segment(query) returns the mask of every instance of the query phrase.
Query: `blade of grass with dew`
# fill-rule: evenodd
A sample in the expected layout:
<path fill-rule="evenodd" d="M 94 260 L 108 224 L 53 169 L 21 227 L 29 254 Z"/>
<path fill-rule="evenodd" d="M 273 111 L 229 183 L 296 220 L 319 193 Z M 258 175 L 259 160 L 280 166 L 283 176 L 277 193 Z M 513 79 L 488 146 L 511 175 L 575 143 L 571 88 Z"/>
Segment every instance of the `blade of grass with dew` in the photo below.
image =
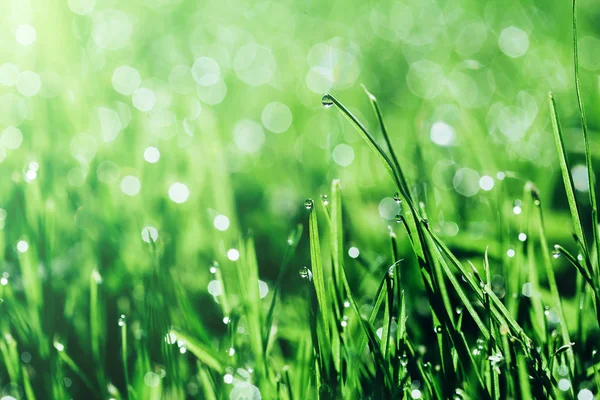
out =
<path fill-rule="evenodd" d="M 375 96 L 370 92 L 367 89 L 364 85 L 361 86 L 367 95 L 372 105 L 380 126 L 381 131 L 391 156 L 391 160 L 396 171 L 399 181 L 400 185 L 402 185 L 402 189 L 407 197 L 407 201 L 414 203 L 414 199 L 412 198 L 412 194 L 408 186 L 406 179 L 398 161 L 398 159 L 390 140 L 383 117 L 379 104 Z"/>
<path fill-rule="evenodd" d="M 595 175 L 592 163 L 592 157 L 590 149 L 586 114 L 580 88 L 579 65 L 578 35 L 577 20 L 577 1 L 573 0 L 572 5 L 573 52 L 574 74 L 576 94 L 579 109 L 584 140 L 586 164 L 588 179 L 588 190 L 592 214 L 592 230 L 596 253 L 600 255 L 600 238 L 598 230 L 598 214 L 596 194 Z M 600 280 L 600 269 L 598 265 L 592 273 L 596 281 Z"/>
<path fill-rule="evenodd" d="M 572 219 L 574 229 L 579 241 L 584 244 L 584 248 L 587 254 L 587 249 L 586 242 L 581 223 L 579 207 L 576 201 L 573 182 L 570 174 L 569 163 L 564 144 L 559 118 L 557 113 L 555 100 L 551 91 L 548 95 L 550 111 L 552 123 L 555 142 L 559 159 L 559 163 Z"/>
<path fill-rule="evenodd" d="M 363 124 L 338 100 L 333 95 L 327 94 L 323 98 L 323 103 L 330 102 L 349 120 L 359 133 L 362 138 L 379 157 L 383 165 L 394 180 L 400 190 L 403 190 L 400 180 L 394 169 L 392 162 L 387 155 L 374 139 Z"/>
<path fill-rule="evenodd" d="M 390 339 L 391 332 L 392 312 L 394 301 L 394 292 L 392 286 L 393 279 L 389 273 L 385 275 L 386 297 L 385 295 L 384 310 L 383 323 L 381 341 L 381 351 L 384 359 L 388 360 L 388 355 Z"/>
<path fill-rule="evenodd" d="M 325 275 L 322 262 L 317 217 L 314 203 L 311 199 L 311 205 L 309 211 L 309 234 L 310 254 L 312 270 L 313 280 L 317 298 L 321 311 L 320 315 L 324 324 L 325 331 L 329 334 L 330 330 L 330 318 L 328 310 L 328 298 L 325 287 Z"/>
<path fill-rule="evenodd" d="M 322 99 L 323 104 L 335 105 L 338 110 L 349 120 L 363 139 L 378 156 L 386 169 L 390 174 L 399 190 L 403 198 L 407 201 L 410 211 L 411 218 L 406 221 L 409 228 L 407 233 L 412 237 L 412 232 L 416 232 L 420 230 L 418 222 L 420 217 L 415 206 L 410 199 L 410 194 L 407 187 L 405 188 L 400 179 L 399 172 L 395 171 L 392 161 L 383 150 L 376 142 L 366 128 L 344 105 L 332 95 L 326 94 Z M 423 259 L 424 257 L 421 241 L 412 241 L 413 248 L 418 258 Z"/>
<path fill-rule="evenodd" d="M 558 312 L 561 335 L 565 343 L 570 343 L 571 339 L 564 315 L 563 307 L 557 285 L 546 236 L 541 199 L 536 188 L 532 187 L 531 194 L 536 212 L 537 216 L 537 225 L 542 258 L 545 273 L 554 306 Z M 574 353 L 570 350 L 567 354 L 571 373 L 576 373 L 575 368 Z"/>

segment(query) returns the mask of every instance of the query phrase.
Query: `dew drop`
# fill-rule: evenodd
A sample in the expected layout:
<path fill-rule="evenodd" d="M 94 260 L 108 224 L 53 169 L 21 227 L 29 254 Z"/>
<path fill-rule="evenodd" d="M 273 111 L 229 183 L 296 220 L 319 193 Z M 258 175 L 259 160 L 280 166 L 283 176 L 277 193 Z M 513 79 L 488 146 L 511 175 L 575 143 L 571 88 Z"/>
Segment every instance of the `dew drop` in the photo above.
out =
<path fill-rule="evenodd" d="M 126 322 L 126 316 L 123 314 L 122 313 L 118 321 L 118 325 L 120 326 L 124 326 Z"/>
<path fill-rule="evenodd" d="M 561 256 L 561 253 L 559 249 L 557 248 L 559 247 L 555 247 L 552 253 L 553 258 L 557 259 L 558 258 Z"/>
<path fill-rule="evenodd" d="M 215 274 L 217 271 L 219 264 L 216 260 L 214 260 L 209 269 L 209 270 L 211 274 Z"/>
<path fill-rule="evenodd" d="M 314 203 L 315 202 L 311 199 L 306 199 L 304 203 L 304 207 L 308 210 L 312 210 Z"/>
<path fill-rule="evenodd" d="M 329 204 L 329 200 L 327 195 L 321 195 L 321 199 L 324 205 L 327 206 Z"/>
<path fill-rule="evenodd" d="M 397 223 L 401 223 L 403 219 L 403 217 L 399 212 L 394 218 Z"/>
<path fill-rule="evenodd" d="M 333 101 L 330 95 L 329 94 L 325 94 L 322 98 L 322 104 L 325 108 L 329 108 L 333 106 Z"/>
<path fill-rule="evenodd" d="M 400 197 L 400 195 L 397 191 L 394 196 L 394 201 L 398 204 L 400 204 L 402 201 Z"/>
<path fill-rule="evenodd" d="M 440 334 L 442 333 L 442 327 L 439 325 L 435 327 L 435 330 L 434 328 L 435 333 Z"/>
<path fill-rule="evenodd" d="M 300 269 L 299 273 L 300 277 L 304 279 L 312 280 L 312 273 L 308 267 L 304 266 Z"/>
<path fill-rule="evenodd" d="M 477 343 L 477 349 L 481 350 L 485 349 L 484 348 L 485 341 L 483 339 L 479 338 L 476 343 Z"/>
<path fill-rule="evenodd" d="M 400 358 L 400 362 L 403 367 L 406 367 L 408 363 L 408 358 L 406 352 L 404 352 Z"/>
<path fill-rule="evenodd" d="M 387 273 L 390 278 L 393 278 L 394 276 L 394 266 L 390 266 L 387 272 Z"/>

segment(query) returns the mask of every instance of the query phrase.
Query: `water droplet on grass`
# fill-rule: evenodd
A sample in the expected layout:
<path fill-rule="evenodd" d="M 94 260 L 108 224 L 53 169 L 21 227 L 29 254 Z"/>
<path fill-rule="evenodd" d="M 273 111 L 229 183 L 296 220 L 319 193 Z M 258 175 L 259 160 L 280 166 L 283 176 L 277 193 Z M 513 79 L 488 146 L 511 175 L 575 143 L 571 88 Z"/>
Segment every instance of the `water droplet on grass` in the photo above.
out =
<path fill-rule="evenodd" d="M 562 254 L 557 246 L 556 245 L 552 253 L 553 258 L 557 259 L 558 258 L 562 255 Z"/>
<path fill-rule="evenodd" d="M 408 358 L 406 352 L 404 352 L 400 358 L 400 362 L 403 367 L 406 367 L 408 363 Z"/>
<path fill-rule="evenodd" d="M 402 200 L 401 201 L 400 195 L 397 191 L 394 196 L 394 201 L 398 204 L 400 204 Z"/>
<path fill-rule="evenodd" d="M 300 277 L 304 279 L 312 280 L 312 273 L 308 267 L 304 266 L 300 269 L 299 273 Z"/>
<path fill-rule="evenodd" d="M 482 339 L 480 338 L 476 340 L 477 347 L 479 350 L 483 350 L 484 348 L 485 341 Z"/>
<path fill-rule="evenodd" d="M 327 195 L 321 195 L 321 199 L 324 205 L 327 206 L 329 204 L 329 200 Z"/>
<path fill-rule="evenodd" d="M 306 199 L 304 203 L 304 207 L 308 210 L 312 210 L 313 206 L 314 206 L 314 202 L 313 200 L 309 198 L 310 199 Z"/>
<path fill-rule="evenodd" d="M 325 108 L 329 108 L 333 106 L 333 101 L 330 95 L 329 94 L 325 94 L 322 98 L 322 104 Z"/>
<path fill-rule="evenodd" d="M 121 315 L 118 321 L 118 325 L 120 326 L 124 326 L 126 322 L 126 318 L 124 314 L 121 314 Z"/>
<path fill-rule="evenodd" d="M 435 333 L 440 334 L 442 333 L 442 327 L 439 325 L 435 327 L 435 330 L 434 328 Z"/>

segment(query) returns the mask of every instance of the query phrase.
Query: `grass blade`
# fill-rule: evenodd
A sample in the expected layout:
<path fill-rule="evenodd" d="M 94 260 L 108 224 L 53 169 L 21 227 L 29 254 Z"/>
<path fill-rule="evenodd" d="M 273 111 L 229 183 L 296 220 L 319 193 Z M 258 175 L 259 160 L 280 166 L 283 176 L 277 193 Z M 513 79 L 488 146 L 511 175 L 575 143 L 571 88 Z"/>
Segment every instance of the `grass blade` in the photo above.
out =
<path fill-rule="evenodd" d="M 320 243 L 317 218 L 313 200 L 310 200 L 311 204 L 309 211 L 309 226 L 310 248 L 310 254 L 312 269 L 313 281 L 317 299 L 319 305 L 321 318 L 324 324 L 325 331 L 329 336 L 330 328 L 329 305 L 327 293 L 325 287 L 325 275 L 322 263 Z"/>
<path fill-rule="evenodd" d="M 576 93 L 580 115 L 585 149 L 586 165 L 588 176 L 589 197 L 592 210 L 592 224 L 593 238 L 596 250 L 596 254 L 600 255 L 600 238 L 598 230 L 598 213 L 597 206 L 595 178 L 590 149 L 586 115 L 580 87 L 579 68 L 578 34 L 577 23 L 577 0 L 572 0 L 572 15 L 573 41 L 574 73 Z M 594 273 L 596 282 L 600 277 L 600 268 L 597 267 Z"/>
<path fill-rule="evenodd" d="M 556 103 L 553 95 L 550 91 L 549 96 L 549 104 L 555 143 L 557 150 L 561 172 L 573 223 L 574 229 L 580 243 L 584 244 L 586 243 L 581 222 L 579 207 L 576 201 L 574 186 L 570 173 L 568 158 L 566 152 L 560 123 L 556 108 Z M 585 249 L 587 253 L 587 246 L 584 245 Z"/>

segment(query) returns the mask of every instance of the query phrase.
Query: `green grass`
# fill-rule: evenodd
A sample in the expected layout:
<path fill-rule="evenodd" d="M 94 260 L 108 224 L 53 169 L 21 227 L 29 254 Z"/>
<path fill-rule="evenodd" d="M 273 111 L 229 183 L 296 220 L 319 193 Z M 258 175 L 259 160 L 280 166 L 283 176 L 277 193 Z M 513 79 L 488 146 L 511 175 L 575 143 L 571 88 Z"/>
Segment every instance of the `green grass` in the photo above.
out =
<path fill-rule="evenodd" d="M 119 26 L 102 29 L 101 0 L 92 14 L 72 16 L 65 4 L 32 2 L 62 22 L 59 28 L 33 15 L 44 50 L 0 48 L 0 54 L 17 58 L 23 68 L 61 70 L 62 88 L 59 97 L 26 98 L 19 84 L 0 88 L 0 274 L 0 399 L 366 399 L 588 399 L 600 397 L 600 253 L 594 165 L 598 147 L 596 112 L 598 99 L 590 41 L 592 5 L 539 4 L 462 2 L 462 7 L 442 7 L 435 3 L 366 5 L 359 2 L 297 5 L 211 3 L 200 14 L 193 2 L 173 1 L 124 4 L 122 8 L 135 18 L 136 39 L 123 49 L 102 48 L 98 42 Z M 217 59 L 229 91 L 223 103 L 213 101 L 207 84 L 173 85 L 172 68 L 206 53 Z M 122 64 L 137 65 L 146 86 L 156 89 L 158 112 L 144 112 L 112 89 L 112 71 Z M 272 50 L 278 69 L 267 85 L 256 83 L 263 69 L 241 68 L 235 56 L 251 32 Z M 337 82 L 326 91 L 307 88 L 319 84 L 302 68 L 324 50 L 314 44 L 346 27 L 348 38 L 327 41 L 342 53 L 327 53 Z M 289 105 L 294 121 L 280 134 L 260 113 L 275 98 Z M 514 42 L 498 44 L 506 26 L 523 26 L 529 36 L 527 54 L 514 56 Z M 95 140 L 112 127 L 95 117 L 97 106 L 115 108 L 122 131 L 114 141 Z M 459 165 L 493 177 L 494 187 L 484 190 L 477 174 L 476 195 L 461 187 Z M 444 93 L 437 94 L 435 67 L 424 80 L 410 70 L 423 57 L 444 66 Z M 486 25 L 486 37 L 470 54 L 456 38 L 478 23 Z M 428 129 L 440 119 L 453 125 L 452 143 L 432 145 Z M 24 144 L 14 147 L 2 132 L 9 126 L 20 125 Z M 142 187 L 127 196 L 120 183 L 127 174 L 139 178 Z M 347 166 L 336 157 L 337 143 L 352 146 L 353 161 Z M 141 155 L 150 144 L 162 150 L 159 163 L 143 162 Z M 177 181 L 190 188 L 190 197 L 178 202 L 169 191 Z M 414 14 L 414 29 L 403 33 L 396 20 Z M 496 78 L 493 99 L 481 100 L 489 83 Z M 578 165 L 587 172 L 585 185 L 574 171 Z M 392 29 L 383 30 L 389 12 Z M 572 68 L 569 84 L 562 73 Z M 427 41 L 440 25 L 444 31 Z M 570 31 L 573 47 L 563 40 Z M 385 201 L 392 214 L 380 210 Z M 350 79 L 358 67 L 361 78 Z"/>

